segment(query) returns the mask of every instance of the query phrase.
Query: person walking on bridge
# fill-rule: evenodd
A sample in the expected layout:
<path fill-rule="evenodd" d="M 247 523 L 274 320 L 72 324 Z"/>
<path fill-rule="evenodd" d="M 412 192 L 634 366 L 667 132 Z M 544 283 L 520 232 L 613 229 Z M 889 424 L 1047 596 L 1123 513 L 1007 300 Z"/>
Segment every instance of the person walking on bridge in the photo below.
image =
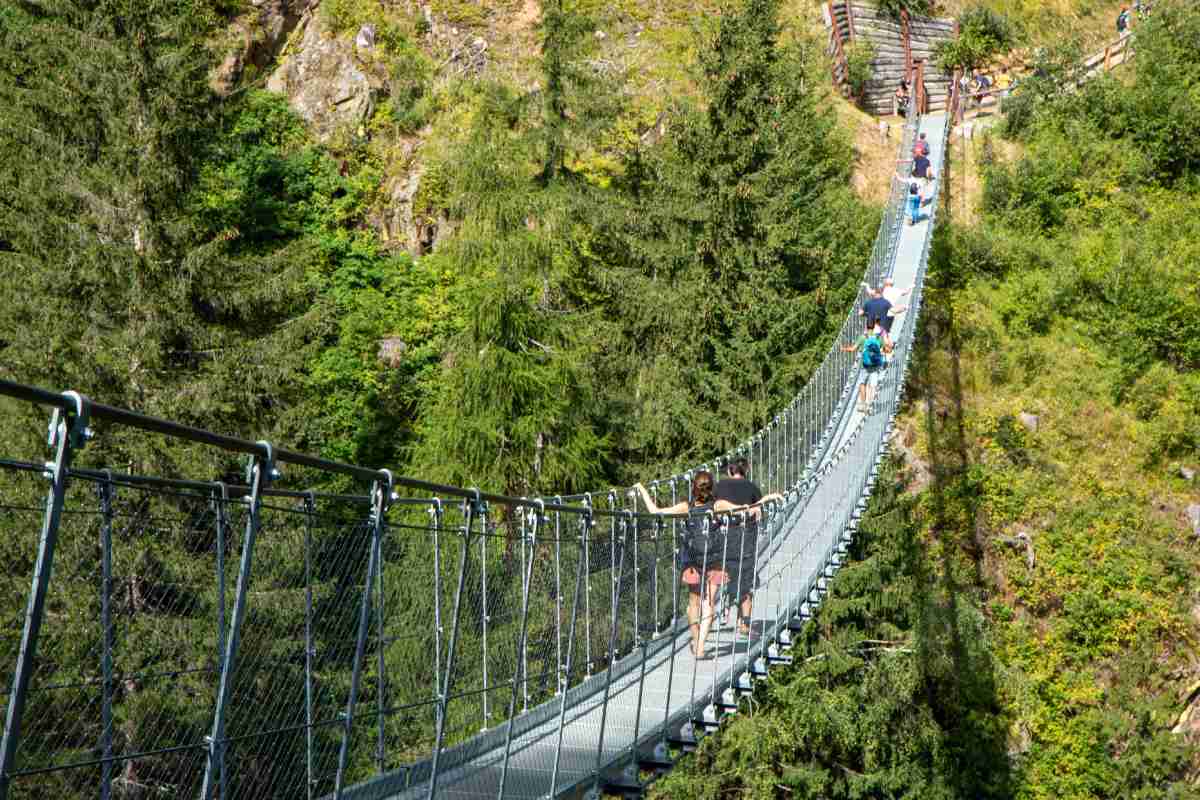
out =
<path fill-rule="evenodd" d="M 917 182 L 913 182 L 910 186 L 910 191 L 907 200 L 907 208 L 910 217 L 909 224 L 911 226 L 915 225 L 919 220 L 921 215 L 920 210 L 922 203 L 922 199 Z"/>
<path fill-rule="evenodd" d="M 868 322 L 872 320 L 880 320 L 886 318 L 892 306 L 889 300 L 884 297 L 882 291 L 878 288 L 872 287 L 868 289 L 868 296 L 859 312 L 859 317 L 865 317 Z"/>
<path fill-rule="evenodd" d="M 930 153 L 930 147 L 925 133 L 920 133 L 918 139 L 914 145 L 912 153 L 914 157 L 919 156 L 929 157 Z"/>
<path fill-rule="evenodd" d="M 884 354 L 884 334 L 877 318 L 869 318 L 864 333 L 853 344 L 841 346 L 841 351 L 851 353 L 861 353 L 861 362 L 865 375 L 858 388 L 858 397 L 857 412 L 865 414 L 869 412 L 874 393 L 874 387 L 870 386 L 871 376 L 880 372 L 887 366 Z"/>
<path fill-rule="evenodd" d="M 729 576 L 729 581 L 726 585 L 726 594 L 730 607 L 738 610 L 739 631 L 753 640 L 758 637 L 751 624 L 752 592 L 754 588 L 757 545 L 758 521 L 761 510 L 756 506 L 763 500 L 763 494 L 759 486 L 748 478 L 749 462 L 745 457 L 739 457 L 726 464 L 726 475 L 718 482 L 715 492 L 716 499 L 727 501 L 738 506 L 753 507 L 753 511 L 746 513 L 740 522 L 732 522 L 727 533 L 727 556 L 725 570 Z"/>
<path fill-rule="evenodd" d="M 719 530 L 721 520 L 712 515 L 724 512 L 747 511 L 757 514 L 763 503 L 773 500 L 782 500 L 782 495 L 776 494 L 765 496 L 752 506 L 739 505 L 715 497 L 715 483 L 712 473 L 707 470 L 700 470 L 693 476 L 690 500 L 680 502 L 668 507 L 659 507 L 643 484 L 636 483 L 634 489 L 639 492 L 647 510 L 655 514 L 688 514 L 685 524 L 687 532 L 686 540 L 681 547 L 685 555 L 680 578 L 688 586 L 690 594 L 687 611 L 691 636 L 691 652 L 698 659 L 705 659 L 705 643 L 711 629 L 718 588 L 729 581 L 729 576 L 721 567 L 725 552 L 724 542 Z M 709 612 L 702 614 L 702 591 Z"/>

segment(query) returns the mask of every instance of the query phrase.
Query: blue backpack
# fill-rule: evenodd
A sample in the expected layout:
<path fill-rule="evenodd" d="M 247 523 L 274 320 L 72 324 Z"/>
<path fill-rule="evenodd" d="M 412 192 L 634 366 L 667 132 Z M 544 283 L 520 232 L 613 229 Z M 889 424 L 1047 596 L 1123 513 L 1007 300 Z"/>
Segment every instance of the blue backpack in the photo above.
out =
<path fill-rule="evenodd" d="M 875 369 L 883 366 L 884 362 L 881 340 L 876 336 L 873 335 L 867 338 L 863 346 L 862 363 L 863 367 L 870 369 Z"/>

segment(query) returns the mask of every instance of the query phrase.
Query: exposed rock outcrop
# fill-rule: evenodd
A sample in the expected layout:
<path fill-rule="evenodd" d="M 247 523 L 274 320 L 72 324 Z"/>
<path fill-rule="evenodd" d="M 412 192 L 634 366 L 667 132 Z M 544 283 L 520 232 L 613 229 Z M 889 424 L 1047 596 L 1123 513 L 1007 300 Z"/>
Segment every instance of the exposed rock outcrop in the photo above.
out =
<path fill-rule="evenodd" d="M 224 96 L 234 89 L 247 65 L 262 69 L 271 63 L 304 16 L 316 4 L 318 0 L 250 0 L 250 10 L 234 22 L 232 32 L 239 42 L 223 61 L 213 77 L 212 84 L 215 91 Z"/>
<path fill-rule="evenodd" d="M 390 246 L 405 249 L 414 256 L 423 254 L 423 227 L 416 218 L 414 211 L 414 205 L 424 171 L 415 162 L 409 174 L 395 177 L 385 187 L 384 193 L 387 198 L 387 204 L 378 221 L 377 226 L 384 241 Z"/>
<path fill-rule="evenodd" d="M 293 109 L 309 123 L 316 138 L 325 142 L 338 131 L 348 128 L 355 131 L 368 118 L 373 108 L 376 92 L 383 82 L 382 77 L 374 75 L 372 68 L 357 58 L 353 43 L 339 39 L 328 29 L 320 14 L 309 14 L 304 21 L 304 33 L 301 40 L 271 76 L 267 85 L 268 90 L 286 95 Z"/>

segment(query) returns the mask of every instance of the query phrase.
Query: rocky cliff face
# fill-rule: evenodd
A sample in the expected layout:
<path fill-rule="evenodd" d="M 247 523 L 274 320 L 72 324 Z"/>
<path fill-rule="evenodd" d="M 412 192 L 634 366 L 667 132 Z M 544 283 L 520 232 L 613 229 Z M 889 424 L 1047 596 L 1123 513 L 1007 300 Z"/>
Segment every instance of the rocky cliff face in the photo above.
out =
<path fill-rule="evenodd" d="M 273 62 L 280 50 L 302 19 L 317 4 L 318 0 L 250 0 L 250 10 L 235 21 L 231 32 L 237 41 L 237 46 L 227 55 L 213 79 L 213 87 L 219 94 L 227 95 L 237 84 L 247 66 L 265 69 Z"/>
<path fill-rule="evenodd" d="M 374 46 L 373 36 L 364 31 L 352 42 L 337 37 L 329 30 L 321 15 L 309 12 L 302 18 L 303 34 L 293 52 L 287 53 L 267 83 L 268 90 L 286 95 L 291 105 L 310 125 L 315 137 L 323 142 L 339 131 L 349 129 L 356 132 L 371 114 L 376 94 L 383 86 L 386 76 L 371 66 L 368 55 Z"/>

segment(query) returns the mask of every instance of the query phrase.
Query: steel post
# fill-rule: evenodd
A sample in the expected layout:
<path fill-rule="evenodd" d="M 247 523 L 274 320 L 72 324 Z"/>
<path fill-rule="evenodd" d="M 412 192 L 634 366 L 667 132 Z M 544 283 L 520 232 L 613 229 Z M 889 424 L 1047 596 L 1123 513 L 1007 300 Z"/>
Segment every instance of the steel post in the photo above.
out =
<path fill-rule="evenodd" d="M 306 798 L 312 800 L 315 785 L 314 762 L 314 730 L 313 663 L 315 656 L 313 633 L 313 591 L 312 568 L 312 531 L 315 515 L 315 495 L 310 491 L 304 499 L 305 519 L 304 566 L 305 578 L 305 694 Z"/>
<path fill-rule="evenodd" d="M 273 449 L 269 444 L 262 442 L 266 455 L 254 456 L 248 468 L 247 482 L 250 487 L 249 505 L 232 617 L 222 664 L 211 733 L 207 739 L 208 751 L 201 793 L 203 800 L 212 800 L 214 789 L 214 781 L 219 777 L 223 783 L 226 779 L 224 756 L 226 715 L 233 691 L 241 629 L 245 616 L 252 573 L 254 549 L 261 521 L 262 492 L 277 475 L 273 461 Z"/>
<path fill-rule="evenodd" d="M 554 534 L 555 588 L 554 592 L 555 600 L 556 670 L 561 670 L 563 661 L 562 643 L 561 562 L 561 512 L 554 511 Z M 562 497 L 554 497 L 555 505 L 562 505 Z"/>
<path fill-rule="evenodd" d="M 603 754 L 603 748 L 606 730 L 608 706 L 610 695 L 613 668 L 616 660 L 617 621 L 615 604 L 611 627 L 608 652 L 608 660 L 601 713 L 600 730 L 597 745 L 597 752 L 595 766 L 594 788 L 598 793 Z M 623 534 L 621 545 L 621 551 L 613 581 L 614 602 L 619 594 L 619 586 L 624 568 L 626 547 Z M 632 520 L 631 512 L 626 520 Z"/>
<path fill-rule="evenodd" d="M 481 600 L 480 612 L 482 660 L 481 664 L 482 672 L 482 693 L 483 729 L 486 730 L 490 725 L 490 709 L 488 655 L 490 612 L 489 614 L 487 577 L 488 569 L 487 553 L 488 527 L 488 509 L 486 503 L 481 503 L 479 511 L 482 526 L 480 540 L 480 566 Z"/>
<path fill-rule="evenodd" d="M 530 586 L 538 531 L 540 527 L 543 511 L 528 512 L 533 518 L 532 529 L 528 536 L 528 562 L 525 561 L 525 524 L 522 522 L 522 579 L 522 597 L 521 620 L 516 651 L 517 659 L 516 663 L 521 663 L 524 657 L 527 636 Z M 504 799 L 510 760 L 517 699 L 517 677 L 514 676 L 508 716 L 504 755 L 500 783 L 497 796 L 499 800 Z M 527 668 L 521 672 L 522 682 L 528 684 Z"/>
<path fill-rule="evenodd" d="M 435 746 L 432 758 L 430 779 L 427 799 L 432 800 L 436 795 L 440 764 L 440 757 L 444 739 L 449 693 L 453 684 L 452 678 L 459 632 L 462 597 L 465 583 L 470 541 L 475 517 L 483 503 L 476 489 L 476 500 L 463 502 L 466 508 L 464 524 L 462 528 L 462 540 L 450 639 L 448 646 L 445 670 L 437 705 L 437 716 Z"/>
<path fill-rule="evenodd" d="M 345 772 L 348 761 L 350 740 L 353 732 L 354 717 L 370 623 L 371 598 L 376 572 L 381 569 L 380 560 L 383 531 L 386 524 L 385 517 L 391 500 L 392 486 L 391 474 L 385 470 L 386 481 L 377 481 L 372 485 L 371 537 L 367 568 L 359 611 L 357 636 L 348 697 L 343 717 L 343 730 L 335 779 L 334 799 L 340 800 L 344 790 Z"/>
<path fill-rule="evenodd" d="M 568 632 L 566 660 L 559 673 L 559 710 L 557 728 L 555 754 L 551 774 L 548 797 L 556 797 L 557 781 L 561 759 L 569 678 L 575 652 L 575 633 L 585 574 L 585 563 L 582 556 L 587 537 L 587 531 L 591 524 L 591 513 L 580 518 L 580 553 L 576 560 L 576 580 Z"/>
<path fill-rule="evenodd" d="M 375 576 L 377 600 L 376 607 L 376 622 L 377 670 L 376 693 L 377 735 L 376 760 L 378 773 L 382 775 L 386 770 L 386 755 L 385 734 L 387 701 L 386 696 L 387 683 L 385 630 L 386 622 L 386 601 L 384 587 L 384 565 L 383 540 L 386 533 L 385 527 L 375 541 L 377 567 Z M 391 501 L 392 487 L 388 485 L 388 503 Z"/>
<path fill-rule="evenodd" d="M 101 553 L 101 574 L 100 599 L 102 650 L 101 754 L 102 758 L 100 792 L 100 800 L 109 800 L 111 793 L 113 756 L 112 735 L 113 730 L 112 713 L 113 675 L 113 633 L 111 613 L 112 579 L 112 546 L 113 502 L 115 494 L 111 472 L 106 470 L 106 479 L 97 486 L 101 506 L 102 520 L 100 541 Z"/>
<path fill-rule="evenodd" d="M 46 464 L 44 475 L 50 480 L 38 549 L 15 671 L 10 691 L 3 738 L 0 742 L 0 800 L 6 797 L 14 767 L 25 703 L 37 656 L 37 649 L 53 567 L 53 563 L 71 462 L 75 452 L 83 447 L 91 432 L 89 428 L 90 402 L 81 395 L 70 391 L 67 396 L 74 402 L 74 414 L 56 408 L 52 413 L 48 434 L 48 445 L 55 451 L 54 460 Z"/>
<path fill-rule="evenodd" d="M 429 509 L 432 540 L 434 573 L 433 580 L 434 604 L 434 659 L 435 663 L 433 697 L 435 704 L 438 702 L 439 692 L 438 682 L 441 675 L 442 639 L 443 631 L 441 601 L 441 574 L 440 533 L 443 523 L 443 506 L 440 499 L 434 498 Z"/>
<path fill-rule="evenodd" d="M 229 493 L 228 486 L 221 481 L 216 484 L 218 493 L 215 499 L 217 534 L 216 551 L 217 587 L 217 627 L 218 647 L 216 660 L 219 668 L 223 668 L 228 632 L 226 614 L 226 589 L 225 556 L 226 541 L 231 527 L 228 516 Z M 218 790 L 222 800 L 228 796 L 226 770 L 220 770 L 218 777 Z"/>
<path fill-rule="evenodd" d="M 591 592 L 589 546 L 590 534 L 594 524 L 594 516 L 590 513 L 586 516 L 587 522 L 583 538 L 583 566 L 585 584 L 584 588 L 585 662 L 585 677 L 590 677 L 593 664 L 591 648 Z M 591 512 L 592 508 L 592 498 L 589 492 L 585 497 L 585 505 Z"/>

